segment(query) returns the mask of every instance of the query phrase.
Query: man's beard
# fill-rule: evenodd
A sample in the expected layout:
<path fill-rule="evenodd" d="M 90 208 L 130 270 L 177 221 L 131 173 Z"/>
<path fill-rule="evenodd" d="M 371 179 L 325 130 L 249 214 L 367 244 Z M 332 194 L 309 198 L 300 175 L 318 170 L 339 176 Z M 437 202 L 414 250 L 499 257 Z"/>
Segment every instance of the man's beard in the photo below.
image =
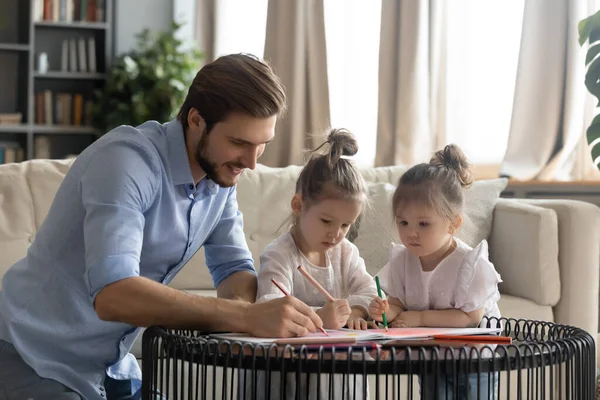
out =
<path fill-rule="evenodd" d="M 198 145 L 196 155 L 196 159 L 201 168 L 206 174 L 207 178 L 213 181 L 222 187 L 231 187 L 238 183 L 234 180 L 226 180 L 219 175 L 219 166 L 208 158 L 208 132 L 204 131 Z M 245 168 L 245 166 L 239 163 L 226 163 L 221 167 L 227 168 L 227 165 L 231 165 L 235 168 Z"/>

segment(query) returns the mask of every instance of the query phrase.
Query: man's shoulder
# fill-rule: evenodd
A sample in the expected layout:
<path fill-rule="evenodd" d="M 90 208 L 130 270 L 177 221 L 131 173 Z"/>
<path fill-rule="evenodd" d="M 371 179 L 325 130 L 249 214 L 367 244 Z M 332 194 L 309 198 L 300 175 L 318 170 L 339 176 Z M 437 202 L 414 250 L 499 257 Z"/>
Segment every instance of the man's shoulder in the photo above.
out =
<path fill-rule="evenodd" d="M 161 162 L 160 145 L 153 136 L 160 137 L 160 133 L 161 125 L 153 121 L 150 121 L 137 127 L 126 125 L 122 125 L 113 129 L 101 137 L 89 146 L 78 158 L 85 163 L 93 158 L 100 157 L 109 160 L 112 158 L 117 158 L 115 161 L 134 164 L 140 166 L 141 162 L 147 164 L 157 173 L 157 167 Z"/>

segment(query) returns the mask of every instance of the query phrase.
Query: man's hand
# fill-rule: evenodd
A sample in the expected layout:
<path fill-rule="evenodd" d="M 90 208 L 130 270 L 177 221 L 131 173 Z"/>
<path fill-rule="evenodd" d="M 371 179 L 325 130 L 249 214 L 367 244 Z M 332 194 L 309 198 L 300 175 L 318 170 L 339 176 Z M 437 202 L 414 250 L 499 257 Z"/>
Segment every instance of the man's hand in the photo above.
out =
<path fill-rule="evenodd" d="M 379 297 L 374 297 L 371 302 L 369 306 L 369 313 L 372 319 L 379 322 L 383 322 L 383 316 L 382 318 L 383 313 L 389 312 L 389 305 L 387 301 L 382 299 Z"/>
<path fill-rule="evenodd" d="M 327 329 L 341 329 L 346 323 L 351 313 L 351 309 L 346 299 L 338 299 L 334 301 L 326 303 L 322 308 L 317 311 L 317 313 L 323 322 L 323 327 Z"/>
<path fill-rule="evenodd" d="M 403 321 L 406 325 L 406 327 L 419 327 L 423 326 L 423 322 L 422 319 L 423 313 L 419 311 L 403 311 L 405 312 L 401 312 L 397 318 Z"/>
<path fill-rule="evenodd" d="M 304 336 L 311 332 L 316 332 L 318 328 L 323 326 L 323 323 L 317 314 L 303 302 L 292 296 L 285 297 L 261 303 L 250 304 L 243 316 L 247 332 L 258 337 L 268 337 L 283 338 L 300 336 Z"/>

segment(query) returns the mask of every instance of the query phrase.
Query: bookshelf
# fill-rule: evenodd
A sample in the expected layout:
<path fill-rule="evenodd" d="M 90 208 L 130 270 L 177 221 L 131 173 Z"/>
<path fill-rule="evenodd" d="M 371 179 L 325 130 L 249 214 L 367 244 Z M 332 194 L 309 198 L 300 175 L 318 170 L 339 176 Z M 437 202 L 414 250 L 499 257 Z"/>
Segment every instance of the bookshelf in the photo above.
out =
<path fill-rule="evenodd" d="M 0 163 L 39 158 L 60 158 L 79 153 L 101 134 L 92 128 L 89 117 L 94 91 L 104 85 L 113 54 L 113 14 L 114 0 L 0 0 L 0 105 Z M 40 57 L 41 52 L 46 54 L 46 69 Z"/>

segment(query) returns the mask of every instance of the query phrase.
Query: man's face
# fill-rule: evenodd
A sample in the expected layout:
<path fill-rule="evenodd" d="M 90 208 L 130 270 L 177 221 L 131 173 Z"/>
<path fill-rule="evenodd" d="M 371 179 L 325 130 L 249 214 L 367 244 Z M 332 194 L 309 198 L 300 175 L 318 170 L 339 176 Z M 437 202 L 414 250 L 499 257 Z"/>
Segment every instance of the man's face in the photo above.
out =
<path fill-rule="evenodd" d="M 264 151 L 266 144 L 273 139 L 277 116 L 261 119 L 236 113 L 230 115 L 227 119 L 214 125 L 210 132 L 202 132 L 195 156 L 196 160 L 208 178 L 223 187 L 230 187 L 236 184 L 239 177 L 245 168 L 255 169 L 257 160 Z"/>

